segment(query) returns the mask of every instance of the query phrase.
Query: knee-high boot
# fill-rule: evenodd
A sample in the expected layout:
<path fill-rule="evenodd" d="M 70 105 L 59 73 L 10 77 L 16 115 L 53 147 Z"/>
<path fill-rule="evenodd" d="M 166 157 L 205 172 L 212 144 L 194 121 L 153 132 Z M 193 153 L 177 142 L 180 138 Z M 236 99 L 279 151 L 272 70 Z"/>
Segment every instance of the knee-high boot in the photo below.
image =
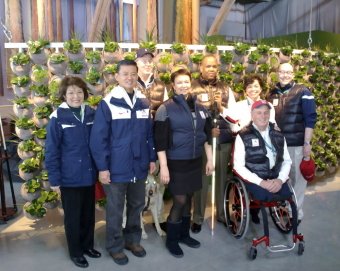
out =
<path fill-rule="evenodd" d="M 183 216 L 182 219 L 182 223 L 181 227 L 180 238 L 179 242 L 183 243 L 192 248 L 196 248 L 200 247 L 200 242 L 192 238 L 189 233 L 190 228 L 190 224 L 191 216 Z"/>
<path fill-rule="evenodd" d="M 167 224 L 167 228 L 166 247 L 167 247 L 169 251 L 173 256 L 179 258 L 184 256 L 183 252 L 178 243 L 179 241 L 181 229 L 182 222 L 170 222 L 168 219 Z"/>

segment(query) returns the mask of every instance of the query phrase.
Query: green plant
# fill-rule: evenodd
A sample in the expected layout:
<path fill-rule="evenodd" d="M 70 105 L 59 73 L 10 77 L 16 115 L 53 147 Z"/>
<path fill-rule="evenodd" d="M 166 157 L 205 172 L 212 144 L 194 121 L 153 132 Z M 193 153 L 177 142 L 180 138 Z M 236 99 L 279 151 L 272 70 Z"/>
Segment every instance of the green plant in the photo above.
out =
<path fill-rule="evenodd" d="M 39 119 L 48 118 L 53 111 L 52 106 L 49 104 L 47 103 L 41 106 L 36 106 L 33 111 L 34 111 L 35 117 Z"/>
<path fill-rule="evenodd" d="M 280 47 L 280 51 L 283 55 L 287 56 L 291 56 L 292 52 L 293 52 L 293 48 L 289 45 L 281 48 Z"/>
<path fill-rule="evenodd" d="M 52 53 L 49 57 L 50 62 L 54 64 L 59 64 L 66 61 L 67 59 L 66 55 L 62 53 Z"/>
<path fill-rule="evenodd" d="M 34 65 L 32 69 L 32 73 L 34 76 L 34 80 L 37 82 L 43 82 L 47 77 L 48 79 L 48 70 L 44 69 L 43 67 L 39 65 L 35 65 L 35 67 Z"/>
<path fill-rule="evenodd" d="M 230 51 L 226 51 L 220 54 L 220 59 L 221 63 L 226 64 L 230 64 L 232 62 L 233 58 L 234 57 L 232 52 Z"/>
<path fill-rule="evenodd" d="M 38 129 L 34 131 L 33 132 L 33 133 L 37 138 L 42 139 L 46 139 L 46 135 L 47 133 L 46 128 L 41 128 L 39 129 Z"/>
<path fill-rule="evenodd" d="M 96 64 L 100 63 L 101 59 L 101 55 L 100 51 L 94 50 L 86 52 L 85 57 L 88 62 L 92 64 Z"/>
<path fill-rule="evenodd" d="M 35 96 L 44 97 L 48 96 L 49 94 L 49 87 L 46 85 L 32 85 L 31 87 L 30 85 L 30 90 L 32 90 L 33 91 Z"/>
<path fill-rule="evenodd" d="M 43 49 L 50 44 L 50 42 L 41 38 L 39 38 L 39 39 L 35 41 L 29 40 L 27 43 L 29 52 L 33 54 L 37 54 L 41 52 L 42 50 Z"/>
<path fill-rule="evenodd" d="M 199 79 L 200 77 L 200 72 L 194 72 L 192 73 L 191 74 L 192 78 L 195 79 Z"/>
<path fill-rule="evenodd" d="M 38 169 L 40 165 L 40 163 L 39 159 L 38 159 L 34 157 L 27 159 L 21 162 L 18 167 L 19 167 L 20 170 L 26 173 L 31 173 Z"/>
<path fill-rule="evenodd" d="M 28 85 L 30 82 L 30 78 L 27 76 L 19 76 L 12 78 L 10 82 L 10 83 L 19 87 L 23 87 Z"/>
<path fill-rule="evenodd" d="M 136 56 L 136 52 L 131 52 L 133 51 L 126 53 L 124 57 L 125 60 L 135 60 Z"/>
<path fill-rule="evenodd" d="M 97 95 L 99 96 L 89 96 L 87 100 L 87 104 L 93 107 L 98 105 L 103 98 L 101 95 Z"/>
<path fill-rule="evenodd" d="M 159 59 L 159 63 L 166 65 L 170 64 L 172 61 L 172 54 L 166 52 L 162 54 Z"/>
<path fill-rule="evenodd" d="M 227 83 L 231 83 L 232 82 L 234 78 L 232 74 L 228 73 L 220 73 L 219 76 L 220 80 Z"/>
<path fill-rule="evenodd" d="M 270 67 L 267 63 L 262 64 L 258 65 L 257 71 L 260 73 L 267 73 L 269 71 Z"/>
<path fill-rule="evenodd" d="M 180 43 L 176 42 L 172 44 L 170 48 L 174 51 L 173 52 L 177 53 L 178 54 L 182 54 L 184 53 L 186 49 L 186 45 L 182 43 Z"/>
<path fill-rule="evenodd" d="M 79 74 L 80 72 L 84 67 L 84 63 L 81 61 L 79 60 L 75 60 L 77 61 L 70 61 L 68 65 L 70 70 L 72 70 L 74 74 Z"/>
<path fill-rule="evenodd" d="M 301 56 L 304 58 L 307 58 L 311 56 L 311 52 L 309 50 L 305 49 L 301 52 Z"/>
<path fill-rule="evenodd" d="M 93 85 L 97 83 L 99 80 L 101 76 L 100 72 L 98 72 L 95 68 L 91 67 L 86 75 L 85 80 L 89 83 Z"/>
<path fill-rule="evenodd" d="M 11 57 L 10 60 L 14 65 L 25 65 L 29 63 L 30 62 L 30 58 L 27 54 L 20 52 L 16 54 Z"/>
<path fill-rule="evenodd" d="M 198 64 L 201 62 L 204 56 L 202 53 L 194 53 L 190 55 L 190 58 L 193 63 Z"/>
<path fill-rule="evenodd" d="M 154 26 L 151 31 L 146 31 L 146 40 L 139 43 L 140 48 L 145 48 L 149 50 L 147 51 L 154 52 L 155 52 L 156 48 L 156 43 L 157 43 L 155 39 L 155 31 L 156 27 Z"/>
<path fill-rule="evenodd" d="M 169 84 L 171 81 L 171 76 L 170 72 L 166 72 L 164 73 L 160 73 L 159 76 L 160 80 L 166 84 Z"/>
<path fill-rule="evenodd" d="M 13 99 L 13 103 L 15 104 L 21 108 L 30 108 L 32 105 L 29 101 L 27 97 L 17 97 Z"/>
<path fill-rule="evenodd" d="M 50 82 L 48 86 L 48 88 L 50 95 L 53 95 L 54 96 L 58 95 L 60 83 L 60 81 L 56 80 L 54 80 Z"/>
<path fill-rule="evenodd" d="M 264 55 L 268 55 L 270 51 L 270 47 L 267 45 L 263 44 L 259 44 L 257 47 L 257 50 L 259 54 Z"/>
<path fill-rule="evenodd" d="M 105 207 L 107 202 L 107 199 L 105 198 L 103 198 L 96 201 L 96 203 L 101 207 Z"/>
<path fill-rule="evenodd" d="M 213 54 L 217 52 L 217 45 L 213 44 L 206 44 L 206 48 L 205 46 L 206 52 Z"/>
<path fill-rule="evenodd" d="M 19 128 L 20 129 L 24 129 L 26 130 L 34 128 L 35 125 L 34 124 L 33 120 L 26 117 L 22 117 L 24 118 L 20 118 L 16 119 L 15 124 L 15 126 Z"/>
<path fill-rule="evenodd" d="M 291 63 L 294 65 L 300 65 L 300 64 L 302 60 L 302 56 L 297 54 L 295 54 L 291 56 Z"/>
<path fill-rule="evenodd" d="M 59 198 L 59 196 L 57 192 L 53 191 L 45 191 L 45 190 L 41 192 L 41 196 L 36 200 L 41 203 L 53 202 L 58 200 Z"/>
<path fill-rule="evenodd" d="M 39 190 L 40 190 L 41 186 L 41 185 L 40 181 L 34 178 L 30 180 L 29 180 L 24 183 L 24 187 L 25 187 L 28 193 L 33 193 Z"/>
<path fill-rule="evenodd" d="M 83 47 L 81 41 L 75 36 L 70 39 L 71 40 L 65 41 L 63 45 L 65 50 L 69 51 L 71 53 L 76 54 L 80 52 L 82 48 Z"/>
<path fill-rule="evenodd" d="M 239 74 L 243 72 L 245 68 L 242 63 L 234 63 L 232 68 L 232 72 L 235 73 Z"/>
<path fill-rule="evenodd" d="M 110 53 L 116 52 L 119 48 L 119 44 L 116 42 L 109 40 L 105 40 L 104 45 L 104 49 L 102 49 L 106 52 L 112 52 Z"/>
<path fill-rule="evenodd" d="M 250 49 L 250 45 L 249 44 L 245 44 L 245 43 L 238 42 L 237 44 L 236 42 L 234 49 L 236 54 L 239 55 L 246 55 L 248 50 Z"/>
<path fill-rule="evenodd" d="M 46 212 L 46 208 L 44 208 L 41 202 L 40 203 L 37 199 L 35 200 L 34 200 L 29 204 L 26 206 L 24 206 L 24 210 L 29 214 L 34 217 L 39 218 L 41 218 L 45 216 Z"/>
<path fill-rule="evenodd" d="M 108 64 L 104 67 L 103 72 L 109 74 L 115 74 L 117 71 L 117 65 L 116 63 L 114 64 Z"/>
<path fill-rule="evenodd" d="M 233 90 L 237 93 L 243 93 L 244 91 L 244 87 L 243 83 L 236 83 L 235 85 L 234 83 Z"/>
<path fill-rule="evenodd" d="M 248 59 L 248 63 L 253 64 L 255 64 L 261 57 L 261 56 L 257 50 L 253 51 L 249 54 Z"/>
<path fill-rule="evenodd" d="M 49 102 L 55 107 L 59 106 L 62 102 L 57 96 L 53 95 L 52 94 L 49 98 Z"/>
<path fill-rule="evenodd" d="M 30 139 L 29 140 L 21 141 L 19 145 L 18 143 L 18 148 L 20 151 L 27 152 L 35 151 L 36 146 L 36 142 L 35 144 L 34 140 Z"/>

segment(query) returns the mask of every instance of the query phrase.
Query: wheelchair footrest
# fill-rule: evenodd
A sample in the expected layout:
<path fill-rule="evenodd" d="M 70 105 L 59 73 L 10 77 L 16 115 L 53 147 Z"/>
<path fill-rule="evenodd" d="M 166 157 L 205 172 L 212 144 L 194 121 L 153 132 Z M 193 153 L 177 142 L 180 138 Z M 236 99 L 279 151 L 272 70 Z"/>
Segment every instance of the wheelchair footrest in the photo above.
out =
<path fill-rule="evenodd" d="M 268 251 L 276 253 L 274 252 L 281 252 L 290 251 L 294 249 L 296 244 L 297 243 L 293 243 L 293 244 L 289 246 L 290 245 L 280 245 L 268 246 L 266 247 Z"/>

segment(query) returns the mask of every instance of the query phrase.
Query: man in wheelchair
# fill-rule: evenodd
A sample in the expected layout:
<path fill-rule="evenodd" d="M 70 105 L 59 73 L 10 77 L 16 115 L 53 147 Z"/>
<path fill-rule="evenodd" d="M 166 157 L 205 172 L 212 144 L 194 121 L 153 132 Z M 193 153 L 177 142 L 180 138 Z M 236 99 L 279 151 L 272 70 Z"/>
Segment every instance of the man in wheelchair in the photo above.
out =
<path fill-rule="evenodd" d="M 254 102 L 251 108 L 251 114 L 252 122 L 241 130 L 237 136 L 235 141 L 233 161 L 233 170 L 235 174 L 243 180 L 247 188 L 253 199 L 265 202 L 276 201 L 287 199 L 291 197 L 292 193 L 286 182 L 289 174 L 292 162 L 289 155 L 285 138 L 278 128 L 275 128 L 274 124 L 269 122 L 271 105 L 265 99 Z M 258 215 L 259 209 L 250 209 L 251 218 L 254 223 L 259 224 L 260 222 Z"/>

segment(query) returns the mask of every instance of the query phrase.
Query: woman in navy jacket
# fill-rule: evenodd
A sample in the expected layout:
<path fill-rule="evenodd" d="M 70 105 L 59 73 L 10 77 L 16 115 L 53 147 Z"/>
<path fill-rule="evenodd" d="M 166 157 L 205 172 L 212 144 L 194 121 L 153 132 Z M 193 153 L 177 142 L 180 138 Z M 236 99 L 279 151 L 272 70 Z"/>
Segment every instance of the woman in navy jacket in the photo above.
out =
<path fill-rule="evenodd" d="M 155 145 L 159 160 L 160 166 L 160 178 L 161 182 L 168 185 L 169 190 L 173 197 L 173 205 L 170 211 L 167 223 L 167 236 L 166 245 L 170 253 L 176 257 L 183 257 L 183 252 L 177 242 L 183 243 L 192 248 L 197 248 L 201 245 L 198 241 L 190 237 L 189 233 L 191 214 L 191 202 L 193 193 L 202 188 L 202 155 L 205 150 L 207 157 L 206 174 L 210 176 L 213 170 L 212 157 L 212 150 L 208 142 L 211 135 L 211 123 L 209 115 L 205 108 L 197 103 L 195 97 L 191 97 L 191 74 L 185 69 L 181 69 L 171 74 L 171 81 L 175 96 L 168 100 L 158 108 L 155 118 Z"/>
<path fill-rule="evenodd" d="M 97 174 L 90 152 L 89 145 L 89 139 L 94 117 L 94 110 L 83 103 L 88 96 L 86 83 L 81 79 L 77 77 L 65 77 L 61 82 L 59 93 L 60 99 L 64 102 L 50 115 L 50 121 L 47 127 L 47 132 L 45 162 L 48 171 L 50 184 L 53 190 L 60 191 L 62 203 L 64 211 L 64 218 L 65 232 L 70 256 L 75 265 L 84 268 L 88 266 L 88 262 L 84 256 L 84 254 L 92 258 L 98 258 L 102 255 L 93 248 L 94 242 L 95 208 L 94 186 Z"/>

